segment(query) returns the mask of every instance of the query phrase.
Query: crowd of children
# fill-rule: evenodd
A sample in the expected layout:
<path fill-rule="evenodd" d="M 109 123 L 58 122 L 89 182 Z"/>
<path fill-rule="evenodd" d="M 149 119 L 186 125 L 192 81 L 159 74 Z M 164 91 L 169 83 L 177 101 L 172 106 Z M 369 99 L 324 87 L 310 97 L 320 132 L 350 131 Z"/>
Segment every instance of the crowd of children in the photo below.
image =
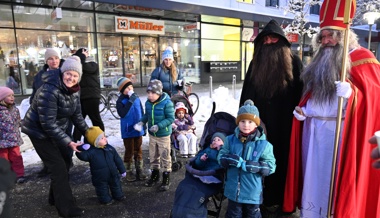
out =
<path fill-rule="evenodd" d="M 121 201 L 126 198 L 122 190 L 121 178 L 125 176 L 127 181 L 144 180 L 148 177 L 144 171 L 142 151 L 142 137 L 148 133 L 149 139 L 149 157 L 151 173 L 150 178 L 145 182 L 145 186 L 151 187 L 160 181 L 160 170 L 162 174 L 162 182 L 158 189 L 160 191 L 167 191 L 170 186 L 170 174 L 172 170 L 171 151 L 171 136 L 173 132 L 182 157 L 194 157 L 194 168 L 201 170 L 209 170 L 223 167 L 227 171 L 224 194 L 229 200 L 226 217 L 240 216 L 244 214 L 258 217 L 260 213 L 259 206 L 262 201 L 261 197 L 262 189 L 262 177 L 272 174 L 276 168 L 272 145 L 266 140 L 266 136 L 260 124 L 259 112 L 251 100 L 247 100 L 239 110 L 236 122 L 238 126 L 233 135 L 226 136 L 223 132 L 215 132 L 211 138 L 211 144 L 197 154 L 197 138 L 194 133 L 194 122 L 183 102 L 178 102 L 174 105 L 167 93 L 163 92 L 163 87 L 160 80 L 151 80 L 147 87 L 147 99 L 144 110 L 140 98 L 134 91 L 132 81 L 122 76 L 117 82 L 120 97 L 117 101 L 117 111 L 120 117 L 120 130 L 125 149 L 123 161 L 113 146 L 109 145 L 104 132 L 97 126 L 90 127 L 86 132 L 85 137 L 88 144 L 77 147 L 76 155 L 80 160 L 89 162 L 93 185 L 100 204 L 111 205 L 114 200 Z M 23 162 L 19 147 L 22 143 L 19 128 L 21 123 L 20 114 L 14 102 L 14 94 L 12 90 L 6 87 L 0 87 L 0 129 L 2 133 L 0 137 L 0 156 L 8 160 L 17 176 L 17 183 L 25 182 Z"/>

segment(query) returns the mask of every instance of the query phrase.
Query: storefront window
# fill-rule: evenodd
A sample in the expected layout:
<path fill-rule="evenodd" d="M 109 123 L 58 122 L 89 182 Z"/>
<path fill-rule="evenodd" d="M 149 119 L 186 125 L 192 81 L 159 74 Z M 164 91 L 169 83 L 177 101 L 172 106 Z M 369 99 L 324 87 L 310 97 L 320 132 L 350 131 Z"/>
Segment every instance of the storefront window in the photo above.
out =
<path fill-rule="evenodd" d="M 241 52 L 240 51 L 240 40 L 241 36 L 240 31 L 240 27 L 226 26 L 206 24 L 202 24 L 201 27 L 202 31 L 201 35 L 202 39 L 202 61 L 239 61 Z"/>
<path fill-rule="evenodd" d="M 117 79 L 124 75 L 122 63 L 122 39 L 120 35 L 98 34 L 97 41 L 98 39 L 98 51 L 99 63 L 100 79 L 102 87 L 107 86 L 117 87 L 116 82 L 117 84 Z"/>
<path fill-rule="evenodd" d="M 88 33 L 63 32 L 47 31 L 21 30 L 16 30 L 18 42 L 18 59 L 20 74 L 20 78 L 23 85 L 23 94 L 30 94 L 32 91 L 32 85 L 35 74 L 41 70 L 45 64 L 44 53 L 45 55 L 46 48 L 56 48 L 60 55 L 64 59 L 70 56 L 78 49 L 83 47 L 89 49 L 92 56 L 96 56 L 96 51 L 94 48 L 94 34 Z"/>
<path fill-rule="evenodd" d="M 9 5 L 0 4 L 0 26 L 3 27 L 13 27 L 13 23 L 12 14 L 11 6 Z"/>
<path fill-rule="evenodd" d="M 59 5 L 60 7 L 69 8 L 84 9 L 82 10 L 89 9 L 93 9 L 93 5 L 94 5 L 93 1 L 73 0 L 68 1 L 52 0 L 47 1 L 35 0 L 27 0 L 29 1 L 21 0 L 14 0 L 14 2 L 21 3 L 26 3 L 36 5 L 50 6 L 51 7 L 52 5 L 56 7 L 57 6 Z M 6 0 L 9 1 L 11 0 Z M 1 0 L 3 1 L 5 0 Z"/>
<path fill-rule="evenodd" d="M 196 22 L 192 23 L 179 22 L 171 21 L 165 21 L 165 36 L 185 37 L 188 38 L 198 38 L 199 36 L 199 31 L 197 28 L 193 28 L 189 30 L 187 30 L 185 29 L 186 25 L 193 24 L 197 25 L 197 23 Z"/>
<path fill-rule="evenodd" d="M 0 29 L 0 35 L 3 37 L 0 37 L 1 41 L 0 42 L 0 86 L 7 86 L 13 89 L 16 95 L 21 93 L 21 86 L 18 62 L 15 38 L 14 33 L 12 29 Z M 12 81 L 15 80 L 15 82 Z"/>
<path fill-rule="evenodd" d="M 241 20 L 237 18 L 222 17 L 216 16 L 206 15 L 202 15 L 201 17 L 201 21 L 204 22 L 211 23 L 215 23 L 229 25 L 233 25 L 240 26 L 241 22 Z"/>
<path fill-rule="evenodd" d="M 158 45 L 157 38 L 155 37 L 141 37 L 141 58 L 143 62 L 142 69 L 142 84 L 143 86 L 147 86 L 149 82 L 151 75 L 151 74 L 156 67 L 160 64 L 158 53 Z"/>
<path fill-rule="evenodd" d="M 125 76 L 130 79 L 135 86 L 139 86 L 141 83 L 140 62 L 140 48 L 139 37 L 137 36 L 125 36 L 123 37 L 124 59 L 124 64 Z"/>
<path fill-rule="evenodd" d="M 90 32 L 94 31 L 94 22 L 93 13 L 72 11 L 66 10 L 62 10 L 62 19 L 57 22 L 53 22 L 51 16 L 53 9 L 51 8 L 31 7 L 15 5 L 14 13 L 16 25 L 17 28 L 31 28 L 51 30 L 70 31 L 75 31 Z"/>
<path fill-rule="evenodd" d="M 115 15 L 101 14 L 96 14 L 96 18 L 97 30 L 98 32 L 113 33 L 115 32 Z"/>
<path fill-rule="evenodd" d="M 240 42 L 238 41 L 232 41 L 212 40 L 202 39 L 202 61 L 240 61 Z"/>
<path fill-rule="evenodd" d="M 185 81 L 189 82 L 200 83 L 200 70 L 199 63 L 200 59 L 199 52 L 199 39 L 179 38 L 171 38 L 163 37 L 159 39 L 161 44 L 160 49 L 160 53 L 161 55 L 168 45 L 173 48 L 174 57 L 177 68 L 181 71 L 185 78 Z"/>

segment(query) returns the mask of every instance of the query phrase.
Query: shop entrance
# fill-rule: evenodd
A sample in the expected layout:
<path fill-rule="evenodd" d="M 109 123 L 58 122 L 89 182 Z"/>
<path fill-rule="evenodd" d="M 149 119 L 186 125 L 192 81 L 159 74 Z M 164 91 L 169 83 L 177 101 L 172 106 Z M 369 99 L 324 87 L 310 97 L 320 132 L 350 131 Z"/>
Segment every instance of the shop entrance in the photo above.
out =
<path fill-rule="evenodd" d="M 146 86 L 149 82 L 152 71 L 157 67 L 158 50 L 157 52 L 158 46 L 157 39 L 156 37 L 140 36 L 123 36 L 124 56 L 124 62 L 125 76 L 131 79 L 131 80 L 135 86 Z"/>

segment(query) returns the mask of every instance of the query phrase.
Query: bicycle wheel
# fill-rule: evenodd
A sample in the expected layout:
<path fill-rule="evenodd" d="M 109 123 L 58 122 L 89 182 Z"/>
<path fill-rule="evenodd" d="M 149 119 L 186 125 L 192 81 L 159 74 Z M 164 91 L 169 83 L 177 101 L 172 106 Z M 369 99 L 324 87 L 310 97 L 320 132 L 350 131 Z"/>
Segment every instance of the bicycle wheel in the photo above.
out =
<path fill-rule="evenodd" d="M 102 94 L 101 93 L 99 104 L 99 112 L 101 113 L 106 111 L 107 105 L 107 101 L 104 95 Z"/>
<path fill-rule="evenodd" d="M 116 102 L 117 102 L 119 96 L 119 92 L 113 91 L 111 91 L 108 95 L 108 97 L 109 109 L 111 113 L 116 119 L 120 119 L 120 117 L 117 112 L 116 106 Z"/>
<path fill-rule="evenodd" d="M 198 110 L 199 106 L 199 99 L 198 95 L 194 93 L 189 93 L 187 97 L 191 105 L 193 112 L 194 116 Z"/>

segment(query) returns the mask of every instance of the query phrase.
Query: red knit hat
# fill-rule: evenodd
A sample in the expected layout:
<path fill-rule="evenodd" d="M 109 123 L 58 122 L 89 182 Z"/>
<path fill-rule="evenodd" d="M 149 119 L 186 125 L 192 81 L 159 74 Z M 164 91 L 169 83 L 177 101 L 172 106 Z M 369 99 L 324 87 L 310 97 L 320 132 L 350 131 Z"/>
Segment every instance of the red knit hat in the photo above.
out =
<path fill-rule="evenodd" d="M 320 12 L 320 30 L 327 29 L 343 30 L 347 28 L 347 24 L 344 24 L 343 19 L 344 19 L 345 3 L 348 1 L 338 0 L 324 0 L 321 7 Z M 355 13 L 356 9 L 356 0 L 352 0 L 350 15 L 350 19 L 352 19 Z"/>

